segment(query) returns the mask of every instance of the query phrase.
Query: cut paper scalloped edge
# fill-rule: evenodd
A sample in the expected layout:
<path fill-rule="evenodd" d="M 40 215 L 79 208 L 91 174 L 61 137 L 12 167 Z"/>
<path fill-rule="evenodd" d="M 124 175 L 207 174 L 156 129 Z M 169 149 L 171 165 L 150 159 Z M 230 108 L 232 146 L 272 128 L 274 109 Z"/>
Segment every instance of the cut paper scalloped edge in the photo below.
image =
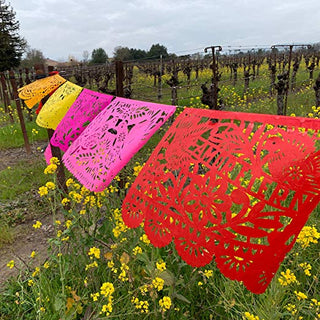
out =
<path fill-rule="evenodd" d="M 82 132 L 86 129 L 89 124 L 102 110 L 108 106 L 114 97 L 114 96 L 109 95 L 97 92 L 84 88 L 70 108 L 65 115 L 57 127 L 50 141 L 52 145 L 59 147 L 61 150 L 66 151 L 71 143 L 75 141 Z"/>
<path fill-rule="evenodd" d="M 30 109 L 57 88 L 61 85 L 67 81 L 67 80 L 60 76 L 61 75 L 56 74 L 56 75 L 51 76 L 37 80 L 19 89 L 18 90 L 18 94 L 20 99 L 24 100 L 24 102 L 29 109 Z"/>
<path fill-rule="evenodd" d="M 50 159 L 52 158 L 52 154 L 51 147 L 50 143 L 49 143 L 46 148 L 44 152 L 44 157 L 47 164 L 50 165 Z"/>
<path fill-rule="evenodd" d="M 36 122 L 39 126 L 49 129 L 55 130 L 58 125 L 65 115 L 80 93 L 83 89 L 83 88 L 68 81 L 67 81 L 54 92 L 43 106 L 38 115 Z"/>
<path fill-rule="evenodd" d="M 89 190 L 98 192 L 104 190 L 109 184 L 115 176 L 127 163 L 131 158 L 166 121 L 174 112 L 177 107 L 121 98 L 116 98 L 89 124 L 87 128 L 69 148 L 63 156 L 63 162 L 70 172 Z"/>
<path fill-rule="evenodd" d="M 174 122 L 156 147 L 131 187 L 123 202 L 122 211 L 123 222 L 129 227 L 135 228 L 143 223 L 145 232 L 153 245 L 157 247 L 164 247 L 173 241 L 178 253 L 185 262 L 194 267 L 205 266 L 214 259 L 221 272 L 230 279 L 240 281 L 253 293 L 263 293 L 276 273 L 285 256 L 291 249 L 300 231 L 320 199 L 320 156 L 319 143 L 320 121 L 315 119 L 192 109 L 185 109 Z"/>

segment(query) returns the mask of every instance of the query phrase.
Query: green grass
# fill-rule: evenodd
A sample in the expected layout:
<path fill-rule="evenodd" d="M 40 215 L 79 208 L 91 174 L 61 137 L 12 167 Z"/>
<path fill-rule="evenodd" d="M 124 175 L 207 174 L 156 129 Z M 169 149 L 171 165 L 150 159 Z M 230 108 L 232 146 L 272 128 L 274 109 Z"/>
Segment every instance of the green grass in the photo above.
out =
<path fill-rule="evenodd" d="M 7 124 L 1 127 L 0 128 L 0 150 L 11 148 L 21 147 L 24 146 L 24 141 L 21 128 L 19 123 L 14 123 L 12 124 Z M 25 122 L 29 143 L 32 143 L 36 141 L 44 141 L 48 139 L 47 130 L 38 126 L 35 122 Z"/>
<path fill-rule="evenodd" d="M 47 181 L 47 177 L 43 173 L 43 171 L 46 165 L 45 165 L 44 161 L 40 161 L 36 159 L 32 159 L 28 160 L 26 157 L 26 160 L 19 162 L 11 167 L 4 170 L 0 171 L 0 200 L 14 200 L 18 196 L 22 194 L 31 190 L 37 190 L 39 186 L 43 184 Z"/>
<path fill-rule="evenodd" d="M 0 248 L 1 248 L 5 245 L 12 243 L 14 239 L 14 232 L 13 230 L 8 224 L 5 220 L 5 219 L 0 216 Z"/>
<path fill-rule="evenodd" d="M 33 203 L 36 197 L 46 208 L 46 212 L 52 211 L 52 220 L 56 220 L 56 210 L 72 223 L 68 229 L 64 223 L 54 223 L 55 234 L 50 241 L 49 259 L 50 268 L 44 268 L 43 261 L 39 261 L 40 273 L 34 276 L 31 261 L 26 261 L 28 268 L 21 270 L 20 276 L 8 282 L 0 297 L 0 319 L 50 320 L 108 319 L 99 313 L 107 300 L 101 296 L 94 302 L 91 295 L 100 291 L 101 285 L 105 282 L 114 283 L 113 309 L 109 319 L 148 319 L 152 320 L 181 319 L 242 320 L 245 312 L 249 312 L 265 320 L 287 320 L 316 319 L 317 308 L 311 306 L 311 299 L 320 300 L 318 272 L 320 265 L 318 245 L 312 244 L 304 250 L 297 242 L 286 257 L 266 292 L 260 295 L 251 294 L 240 282 L 230 280 L 223 276 L 216 266 L 214 261 L 202 268 L 194 268 L 186 264 L 178 255 L 172 243 L 162 248 L 157 248 L 140 240 L 144 232 L 143 228 L 129 229 L 121 232 L 118 238 L 112 231 L 121 227 L 121 220 L 115 216 L 114 210 L 120 207 L 127 190 L 118 188 L 117 181 L 113 181 L 113 187 L 120 189 L 115 193 L 110 187 L 105 194 L 90 194 L 93 198 L 86 198 L 86 194 L 82 195 L 84 200 L 88 200 L 84 214 L 80 214 L 83 205 L 75 202 L 70 194 L 71 207 L 68 211 L 61 207 L 60 200 L 55 191 L 50 191 L 48 196 L 40 199 L 36 193 L 38 188 L 55 177 L 43 175 L 44 161 L 26 159 L 7 169 L 0 171 L 0 202 L 5 202 L 8 206 L 3 206 L 2 217 L 7 213 L 4 237 L 8 239 L 5 232 L 12 221 L 19 220 L 18 213 L 12 213 L 16 218 L 9 217 L 9 212 L 19 212 L 23 206 L 31 211 L 36 210 Z M 262 113 L 276 113 L 276 99 L 260 88 L 268 89 L 269 80 L 266 76 L 251 82 L 247 102 L 243 98 L 243 81 L 239 80 L 236 87 L 226 84 L 221 94 L 228 103 L 229 110 Z M 290 94 L 288 101 L 288 113 L 304 116 L 311 112 L 314 101 L 314 93 L 311 85 L 306 82 L 296 91 Z M 134 178 L 132 172 L 136 161 L 143 163 L 158 143 L 169 125 L 166 124 L 127 165 L 119 176 L 132 182 Z M 167 271 L 161 275 L 165 281 L 164 289 L 160 292 L 150 289 L 153 278 L 160 274 L 155 267 L 160 258 L 166 261 Z M 20 145 L 14 136 L 18 135 L 18 128 L 7 124 L 0 131 L 0 144 L 3 139 L 10 141 L 2 149 Z M 280 285 L 278 279 L 282 271 L 292 270 L 300 283 L 294 283 L 286 287 Z M 150 312 L 145 315 L 135 308 L 130 299 L 135 297 L 148 301 Z M 170 296 L 174 304 L 169 311 L 161 313 L 158 301 L 164 296 Z M 127 281 L 119 280 L 122 258 L 126 257 L 130 276 Z M 318 206 L 311 215 L 308 224 L 320 229 L 320 209 Z M 46 139 L 46 131 L 39 128 L 33 123 L 28 123 L 29 135 L 34 127 L 39 133 L 33 137 L 34 141 L 42 138 Z M 200 98 L 180 100 L 179 104 L 201 108 Z M 90 247 L 100 247 L 102 256 L 98 259 L 90 259 L 88 252 Z M 178 92 L 179 97 L 190 95 L 200 96 L 199 89 L 184 89 Z M 300 265 L 303 261 L 312 264 L 311 276 L 306 275 Z M 151 95 L 157 91 L 146 88 L 136 88 L 135 94 Z M 298 300 L 294 291 L 301 291 L 309 297 L 305 300 Z M 294 315 L 285 308 L 289 303 L 294 304 L 297 310 Z M 146 283 L 149 287 L 147 294 L 142 296 L 139 288 Z M 152 85 L 153 79 L 144 77 L 139 80 L 143 84 Z M 103 205 L 100 209 L 97 205 L 90 205 L 92 199 L 99 199 Z M 108 265 L 111 256 L 117 270 L 115 274 Z M 142 247 L 142 253 L 135 256 L 132 252 L 136 246 Z M 204 72 L 198 82 L 210 79 L 210 74 Z M 213 276 L 208 278 L 204 276 L 205 270 L 213 270 Z M 304 81 L 306 77 L 305 73 L 300 73 L 296 80 Z M 78 185 L 68 188 L 77 193 L 81 192 Z M 96 268 L 85 268 L 94 261 L 98 262 Z M 168 96 L 160 102 L 171 104 Z M 170 89 L 164 84 L 164 93 L 170 93 Z M 261 70 L 261 75 L 266 74 L 266 70 Z M 110 248 L 110 244 L 116 244 L 115 248 Z M 10 205 L 16 201 L 16 207 Z M 222 80 L 227 80 L 227 73 Z M 27 284 L 32 279 L 33 285 Z"/>

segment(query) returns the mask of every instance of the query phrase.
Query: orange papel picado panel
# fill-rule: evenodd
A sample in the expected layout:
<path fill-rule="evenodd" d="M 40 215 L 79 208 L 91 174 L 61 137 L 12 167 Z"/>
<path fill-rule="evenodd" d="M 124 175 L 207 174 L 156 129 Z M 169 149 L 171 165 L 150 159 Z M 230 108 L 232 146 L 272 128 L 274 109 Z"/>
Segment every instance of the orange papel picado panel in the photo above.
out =
<path fill-rule="evenodd" d="M 30 109 L 42 99 L 56 89 L 62 84 L 67 81 L 64 78 L 57 74 L 58 75 L 51 76 L 41 79 L 35 81 L 23 87 L 18 90 L 19 98 L 23 100 L 29 109 Z"/>

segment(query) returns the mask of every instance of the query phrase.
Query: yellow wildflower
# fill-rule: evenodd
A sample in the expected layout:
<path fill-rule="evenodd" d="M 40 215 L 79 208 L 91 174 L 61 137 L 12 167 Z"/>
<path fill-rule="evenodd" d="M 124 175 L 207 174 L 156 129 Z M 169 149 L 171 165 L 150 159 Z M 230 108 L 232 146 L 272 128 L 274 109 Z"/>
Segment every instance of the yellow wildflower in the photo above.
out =
<path fill-rule="evenodd" d="M 259 320 L 259 317 L 258 316 L 254 316 L 254 315 L 248 312 L 245 312 L 244 315 L 244 319 L 249 320 Z"/>
<path fill-rule="evenodd" d="M 135 306 L 136 309 L 140 310 L 141 313 L 148 313 L 149 311 L 149 305 L 148 301 L 143 300 L 139 300 L 137 297 L 133 297 L 131 301 Z"/>
<path fill-rule="evenodd" d="M 314 244 L 318 243 L 318 239 L 320 238 L 320 234 L 314 226 L 304 226 L 299 234 L 297 239 L 296 242 L 300 244 L 303 247 L 301 248 L 306 248 L 311 244 L 309 243 L 314 243 Z"/>
<path fill-rule="evenodd" d="M 142 295 L 146 295 L 146 294 L 148 291 L 149 286 L 148 285 L 144 285 L 139 288 Z"/>
<path fill-rule="evenodd" d="M 106 297 L 107 297 L 113 294 L 115 290 L 113 284 L 109 282 L 104 282 L 106 283 L 103 283 L 100 289 L 100 293 Z"/>
<path fill-rule="evenodd" d="M 304 300 L 308 298 L 307 295 L 299 291 L 300 292 L 294 291 L 295 294 L 298 300 Z"/>
<path fill-rule="evenodd" d="M 97 301 L 99 296 L 100 296 L 100 293 L 98 292 L 96 293 L 92 293 L 91 292 L 90 297 L 92 297 L 93 301 Z"/>
<path fill-rule="evenodd" d="M 51 157 L 50 162 L 50 164 L 60 165 L 60 162 L 58 158 L 56 157 Z"/>
<path fill-rule="evenodd" d="M 36 267 L 34 272 L 32 274 L 33 277 L 37 276 L 39 274 L 40 270 L 40 268 L 38 267 Z"/>
<path fill-rule="evenodd" d="M 304 272 L 307 276 L 311 276 L 310 269 L 311 271 L 312 267 L 309 263 L 305 262 L 304 263 L 300 263 L 299 265 L 304 271 Z"/>
<path fill-rule="evenodd" d="M 204 275 L 207 279 L 208 278 L 212 277 L 213 273 L 213 270 L 204 270 Z"/>
<path fill-rule="evenodd" d="M 39 188 L 38 193 L 40 196 L 40 197 L 44 196 L 48 194 L 48 188 L 46 186 L 42 186 L 40 187 Z"/>
<path fill-rule="evenodd" d="M 11 261 L 7 263 L 7 267 L 11 269 L 15 266 L 14 260 L 11 260 Z"/>
<path fill-rule="evenodd" d="M 290 304 L 290 303 L 286 305 L 285 308 L 290 312 L 291 312 L 292 315 L 295 315 L 297 312 L 296 306 L 294 304 Z"/>
<path fill-rule="evenodd" d="M 133 255 L 137 256 L 135 255 L 140 254 L 142 253 L 142 251 L 141 247 L 137 246 L 131 251 L 133 251 Z"/>
<path fill-rule="evenodd" d="M 111 313 L 113 309 L 112 308 L 112 302 L 111 300 L 108 304 L 104 304 L 102 307 L 101 312 L 107 313 L 106 314 L 107 316 L 111 314 L 109 313 Z"/>
<path fill-rule="evenodd" d="M 40 221 L 36 221 L 36 222 L 37 223 L 33 224 L 33 228 L 37 229 L 41 228 L 42 224 Z"/>
<path fill-rule="evenodd" d="M 157 289 L 157 291 L 161 291 L 163 289 L 164 281 L 162 278 L 156 277 L 157 278 L 153 279 L 152 284 L 155 289 Z"/>
<path fill-rule="evenodd" d="M 163 272 L 162 271 L 166 270 L 166 263 L 162 260 L 160 260 L 160 261 L 156 263 L 156 267 L 159 271 Z"/>
<path fill-rule="evenodd" d="M 76 182 L 71 178 L 69 178 L 66 182 L 66 186 L 69 187 Z"/>
<path fill-rule="evenodd" d="M 98 267 L 98 264 L 95 260 L 93 263 L 86 265 L 85 271 L 86 269 L 86 271 L 91 268 Z"/>
<path fill-rule="evenodd" d="M 124 263 L 122 263 L 120 269 L 120 273 L 118 277 L 118 279 L 124 282 L 129 280 L 127 274 L 128 269 L 129 271 L 129 267 Z"/>
<path fill-rule="evenodd" d="M 94 258 L 92 257 L 93 255 L 96 259 L 100 259 L 100 249 L 95 247 L 91 247 L 88 253 L 88 256 L 89 254 L 90 258 Z"/>
<path fill-rule="evenodd" d="M 55 164 L 51 164 L 47 166 L 44 171 L 44 174 L 51 174 L 55 173 L 57 169 L 57 165 Z"/>
<path fill-rule="evenodd" d="M 159 300 L 159 304 L 163 312 L 164 311 L 169 310 L 172 304 L 171 299 L 169 296 L 164 296 L 163 298 Z"/>
<path fill-rule="evenodd" d="M 50 181 L 46 183 L 46 188 L 47 186 L 48 190 L 53 190 L 57 187 L 56 186 L 54 182 L 50 182 Z"/>
<path fill-rule="evenodd" d="M 145 234 L 143 234 L 140 238 L 140 240 L 146 244 L 150 244 L 150 241 L 147 235 Z"/>
<path fill-rule="evenodd" d="M 64 206 L 71 201 L 67 198 L 63 198 L 61 202 L 62 205 Z"/>
<path fill-rule="evenodd" d="M 281 272 L 281 276 L 278 278 L 278 282 L 283 286 L 286 286 L 292 283 L 297 283 L 297 280 L 293 272 L 289 269 L 287 269 L 286 272 Z"/>
<path fill-rule="evenodd" d="M 71 220 L 67 220 L 66 222 L 65 220 L 65 225 L 68 230 L 72 224 L 72 221 Z"/>

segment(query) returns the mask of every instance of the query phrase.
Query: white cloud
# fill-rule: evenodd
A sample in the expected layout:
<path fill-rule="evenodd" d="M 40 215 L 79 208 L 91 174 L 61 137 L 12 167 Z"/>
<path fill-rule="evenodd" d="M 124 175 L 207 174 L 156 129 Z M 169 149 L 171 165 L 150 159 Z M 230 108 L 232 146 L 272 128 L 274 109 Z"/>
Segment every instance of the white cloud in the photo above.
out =
<path fill-rule="evenodd" d="M 80 59 L 84 50 L 91 52 L 94 48 L 103 47 L 110 56 L 115 47 L 120 45 L 148 50 L 153 43 L 160 43 L 168 47 L 170 52 L 185 51 L 212 45 L 266 45 L 278 43 L 288 43 L 299 42 L 310 43 L 319 41 L 319 22 L 320 2 L 315 0 L 286 0 L 281 1 L 273 0 L 174 0 L 133 0 L 129 1 L 93 0 L 80 1 L 66 0 L 12 0 L 11 4 L 20 23 L 20 32 L 26 39 L 31 47 L 42 50 L 46 56 L 55 59 L 63 57 L 67 58 L 70 53 Z"/>

